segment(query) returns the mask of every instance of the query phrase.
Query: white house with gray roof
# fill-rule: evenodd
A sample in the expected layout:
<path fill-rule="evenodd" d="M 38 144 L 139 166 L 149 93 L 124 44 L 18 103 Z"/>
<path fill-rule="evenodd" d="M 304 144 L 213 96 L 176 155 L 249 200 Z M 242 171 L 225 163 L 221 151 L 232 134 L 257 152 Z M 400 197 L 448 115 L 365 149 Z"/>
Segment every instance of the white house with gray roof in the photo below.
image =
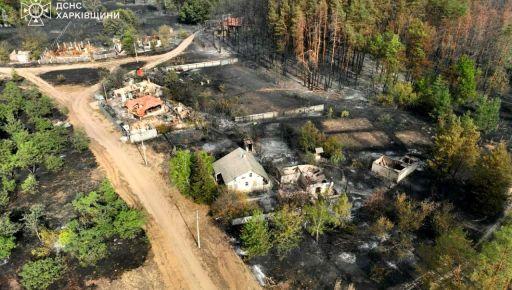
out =
<path fill-rule="evenodd" d="M 259 162 L 255 158 L 252 153 L 246 151 L 241 148 L 238 148 L 220 159 L 213 163 L 213 167 L 216 181 L 220 185 L 225 184 L 229 190 L 244 192 L 248 192 L 265 190 L 271 188 L 271 183 L 267 174 Z"/>

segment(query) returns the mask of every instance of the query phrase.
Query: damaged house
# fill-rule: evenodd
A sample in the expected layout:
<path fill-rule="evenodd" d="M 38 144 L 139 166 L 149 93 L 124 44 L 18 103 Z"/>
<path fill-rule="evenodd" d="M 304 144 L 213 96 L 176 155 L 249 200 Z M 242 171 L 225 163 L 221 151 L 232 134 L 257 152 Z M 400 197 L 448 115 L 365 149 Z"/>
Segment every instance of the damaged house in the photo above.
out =
<path fill-rule="evenodd" d="M 19 51 L 14 50 L 10 53 L 9 58 L 10 62 L 13 63 L 18 63 L 25 64 L 30 62 L 30 51 L 25 51 L 17 50 Z"/>
<path fill-rule="evenodd" d="M 124 87 L 114 90 L 114 97 L 120 98 L 122 103 L 126 102 L 127 100 L 147 95 L 150 95 L 156 97 L 162 97 L 162 87 L 152 82 L 148 79 L 149 80 L 144 80 L 138 83 L 133 83 L 133 79 Z"/>
<path fill-rule="evenodd" d="M 150 95 L 146 95 L 144 96 L 126 101 L 125 106 L 128 110 L 131 113 L 137 117 L 142 118 L 148 116 L 153 116 L 162 114 L 167 111 L 167 107 L 161 99 Z"/>
<path fill-rule="evenodd" d="M 398 183 L 417 169 L 419 165 L 419 160 L 415 158 L 408 156 L 401 157 L 397 158 L 392 158 L 384 155 L 376 159 L 372 164 L 372 172 L 373 172 L 385 178 L 394 182 Z"/>
<path fill-rule="evenodd" d="M 271 185 L 270 179 L 262 166 L 255 158 L 252 153 L 246 151 L 241 148 L 238 148 L 215 162 L 213 164 L 215 179 L 219 185 L 225 184 L 229 190 L 244 192 L 262 191 L 265 190 L 270 189 Z"/>
<path fill-rule="evenodd" d="M 286 199 L 292 197 L 297 194 L 302 194 L 317 199 L 319 194 L 328 195 L 332 195 L 334 183 L 328 180 L 327 179 L 323 171 L 320 167 L 312 165 L 299 165 L 295 166 L 285 167 L 279 170 L 281 187 L 279 191 L 279 198 Z"/>

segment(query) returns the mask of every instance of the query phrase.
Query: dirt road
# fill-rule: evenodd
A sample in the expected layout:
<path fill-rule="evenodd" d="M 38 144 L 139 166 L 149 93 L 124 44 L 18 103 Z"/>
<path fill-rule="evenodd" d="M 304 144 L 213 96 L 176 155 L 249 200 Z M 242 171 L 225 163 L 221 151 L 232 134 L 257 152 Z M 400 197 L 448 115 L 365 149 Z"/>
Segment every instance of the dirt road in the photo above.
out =
<path fill-rule="evenodd" d="M 147 231 L 149 235 L 156 261 L 169 289 L 256 289 L 260 288 L 246 266 L 234 253 L 222 232 L 209 222 L 206 209 L 193 204 L 168 185 L 160 172 L 158 160 L 154 158 L 150 167 L 145 166 L 136 148 L 132 145 L 120 142 L 118 132 L 91 105 L 92 95 L 100 86 L 56 88 L 33 73 L 47 72 L 49 68 L 17 69 L 18 74 L 34 84 L 42 91 L 69 109 L 69 119 L 74 126 L 84 128 L 92 142 L 91 148 L 99 164 L 103 168 L 121 196 L 128 202 L 143 207 L 149 215 L 149 223 Z M 194 225 L 195 209 L 200 211 L 202 243 L 202 248 L 198 250 L 192 231 L 188 224 Z M 187 44 L 177 50 L 156 58 L 148 58 L 147 67 L 153 67 L 178 54 L 186 48 Z M 0 73 L 10 74 L 10 69 L 0 69 Z M 109 70 L 120 64 L 112 62 Z"/>

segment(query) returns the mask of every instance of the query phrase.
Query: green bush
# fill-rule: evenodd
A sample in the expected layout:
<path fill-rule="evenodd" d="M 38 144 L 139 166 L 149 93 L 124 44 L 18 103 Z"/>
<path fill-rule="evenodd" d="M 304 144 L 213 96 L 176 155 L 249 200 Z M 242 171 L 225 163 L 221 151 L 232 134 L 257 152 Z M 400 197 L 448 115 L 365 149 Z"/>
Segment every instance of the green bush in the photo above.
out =
<path fill-rule="evenodd" d="M 190 24 L 194 24 L 201 23 L 207 20 L 209 16 L 211 7 L 210 1 L 204 0 L 186 0 L 182 6 L 179 12 L 178 18 L 180 22 Z"/>
<path fill-rule="evenodd" d="M 26 263 L 19 274 L 21 277 L 21 282 L 24 287 L 29 290 L 47 289 L 50 286 L 56 281 L 61 278 L 65 271 L 65 267 L 60 259 L 56 258 L 47 258 L 45 259 Z"/>

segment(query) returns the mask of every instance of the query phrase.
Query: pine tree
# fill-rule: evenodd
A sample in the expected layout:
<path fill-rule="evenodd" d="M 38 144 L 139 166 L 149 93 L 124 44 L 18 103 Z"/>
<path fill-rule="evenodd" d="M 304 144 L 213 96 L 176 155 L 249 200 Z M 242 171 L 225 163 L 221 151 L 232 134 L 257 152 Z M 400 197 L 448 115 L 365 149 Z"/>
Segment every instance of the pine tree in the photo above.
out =
<path fill-rule="evenodd" d="M 217 190 L 217 186 L 213 177 L 213 157 L 209 155 L 203 151 L 196 151 L 193 156 L 193 163 L 191 173 L 191 179 L 190 194 L 193 199 L 198 202 L 205 203 L 210 203 L 214 201 L 218 194 Z"/>
<path fill-rule="evenodd" d="M 480 135 L 470 116 L 457 117 L 453 115 L 449 115 L 446 119 L 441 121 L 439 125 L 438 133 L 434 140 L 433 157 L 429 162 L 429 165 L 442 176 L 454 179 L 467 177 L 466 173 L 472 169 L 476 162 L 480 153 L 478 143 Z"/>
<path fill-rule="evenodd" d="M 303 219 L 300 213 L 292 209 L 288 206 L 285 206 L 279 211 L 274 215 L 273 220 L 274 229 L 272 231 L 272 235 L 274 242 L 275 246 L 280 257 L 282 257 L 289 253 L 290 251 L 298 246 L 302 238 L 302 227 Z"/>
<path fill-rule="evenodd" d="M 512 157 L 508 151 L 505 143 L 500 143 L 497 147 L 488 152 L 483 153 L 476 164 L 474 173 L 471 179 L 471 192 L 474 202 L 474 209 L 479 212 L 488 216 L 493 216 L 502 212 L 510 198 L 509 190 L 512 185 Z"/>
<path fill-rule="evenodd" d="M 241 238 L 244 248 L 247 252 L 248 259 L 258 256 L 266 255 L 272 246 L 270 239 L 271 236 L 269 231 L 268 224 L 263 214 L 260 210 L 255 210 L 253 214 L 252 218 L 243 226 L 241 234 Z"/>
<path fill-rule="evenodd" d="M 476 262 L 476 266 L 470 279 L 475 283 L 478 289 L 509 289 L 512 278 L 512 225 L 506 224 L 499 229 L 494 235 L 493 240 L 484 244 Z"/>

